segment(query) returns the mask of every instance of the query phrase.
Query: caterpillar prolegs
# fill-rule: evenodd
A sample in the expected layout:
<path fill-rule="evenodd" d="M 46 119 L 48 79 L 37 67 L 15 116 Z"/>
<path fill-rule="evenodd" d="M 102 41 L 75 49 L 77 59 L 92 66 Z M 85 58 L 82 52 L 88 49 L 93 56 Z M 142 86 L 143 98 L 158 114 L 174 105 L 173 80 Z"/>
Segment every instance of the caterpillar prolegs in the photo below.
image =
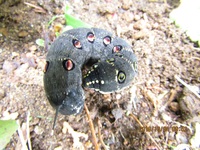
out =
<path fill-rule="evenodd" d="M 132 81 L 137 72 L 137 60 L 135 55 L 130 45 L 124 40 L 118 37 L 114 37 L 111 33 L 105 30 L 97 28 L 79 28 L 75 29 L 69 30 L 59 36 L 52 44 L 47 54 L 46 59 L 46 64 L 44 72 L 44 86 L 47 98 L 52 106 L 56 109 L 56 114 L 54 122 L 55 127 L 55 122 L 58 112 L 64 115 L 78 114 L 82 111 L 84 104 L 85 97 L 83 87 L 92 88 L 103 93 L 113 92 L 124 88 L 131 84 Z M 94 63 L 86 74 L 82 75 L 82 69 L 86 64 L 91 62 Z"/>

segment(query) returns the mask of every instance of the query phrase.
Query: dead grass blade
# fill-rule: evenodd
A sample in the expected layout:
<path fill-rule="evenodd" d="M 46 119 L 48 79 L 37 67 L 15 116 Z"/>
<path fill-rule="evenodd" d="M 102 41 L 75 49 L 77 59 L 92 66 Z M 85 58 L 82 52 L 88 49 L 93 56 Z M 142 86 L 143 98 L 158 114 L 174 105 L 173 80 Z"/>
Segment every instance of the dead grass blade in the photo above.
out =
<path fill-rule="evenodd" d="M 30 138 L 30 132 L 29 123 L 30 113 L 28 110 L 27 117 L 27 123 L 26 130 L 27 128 L 26 132 L 27 131 L 26 133 L 27 139 L 29 150 L 32 150 Z"/>
<path fill-rule="evenodd" d="M 194 96 L 197 96 L 200 100 L 200 95 L 189 85 L 186 83 L 176 75 L 175 74 L 175 78 L 182 84 L 187 88 L 194 94 L 196 95 Z"/>
<path fill-rule="evenodd" d="M 20 141 L 18 141 L 16 148 L 17 149 L 28 150 L 32 150 L 32 148 L 30 138 L 30 134 L 29 123 L 30 113 L 28 110 L 27 114 L 27 118 L 26 123 L 23 123 L 20 127 L 20 124 L 18 120 L 17 123 L 19 124 L 18 133 Z"/>

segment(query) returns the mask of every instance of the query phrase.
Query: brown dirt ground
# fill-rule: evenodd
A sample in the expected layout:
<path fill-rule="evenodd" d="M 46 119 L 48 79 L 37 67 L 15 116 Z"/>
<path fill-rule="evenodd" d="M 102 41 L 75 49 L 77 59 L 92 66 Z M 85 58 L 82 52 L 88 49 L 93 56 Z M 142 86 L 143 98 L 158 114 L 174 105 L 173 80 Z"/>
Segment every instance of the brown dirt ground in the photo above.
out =
<path fill-rule="evenodd" d="M 199 115 L 199 99 L 185 89 L 183 85 L 179 83 L 175 77 L 176 74 L 187 83 L 191 85 L 199 85 L 200 81 L 200 50 L 192 43 L 187 38 L 183 32 L 175 27 L 169 20 L 169 12 L 178 4 L 169 2 L 166 4 L 162 1 L 100 0 L 102 1 L 84 0 L 70 0 L 69 3 L 73 11 L 72 14 L 95 27 L 106 29 L 125 39 L 133 45 L 133 49 L 138 58 L 138 69 L 139 73 L 134 82 L 127 90 L 105 95 L 88 90 L 86 92 L 86 103 L 93 121 L 96 134 L 98 134 L 98 122 L 100 122 L 99 128 L 104 142 L 110 149 L 167 149 L 171 149 L 181 144 L 190 144 L 190 139 L 194 134 L 195 130 L 194 126 L 196 122 L 200 120 Z M 41 8 L 35 8 L 17 0 L 13 1 L 0 2 L 0 88 L 0 106 L 1 118 L 19 120 L 22 130 L 27 122 L 26 119 L 28 112 L 30 112 L 30 120 L 29 124 L 30 132 L 30 138 L 33 150 L 54 150 L 77 149 L 94 149 L 93 140 L 85 110 L 79 116 L 58 116 L 57 125 L 53 135 L 52 136 L 51 132 L 55 111 L 50 105 L 45 96 L 43 85 L 43 71 L 46 52 L 44 49 L 35 44 L 35 40 L 42 37 L 43 28 L 53 16 L 63 14 L 64 1 L 36 0 L 38 1 L 27 0 L 27 2 Z M 16 149 L 21 149 L 21 143 L 16 132 L 6 148 L 9 150 Z M 153 127 L 151 128 L 141 128 L 138 122 L 129 114 L 134 114 L 144 127 Z M 65 24 L 62 19 L 56 21 Z M 73 128 L 74 132 L 70 132 L 69 127 Z M 97 136 L 98 144 L 101 139 Z M 104 149 L 101 143 L 100 149 Z M 158 127 L 162 127 L 160 132 Z M 179 127 L 176 131 L 174 127 Z M 83 133 L 78 135 L 75 133 Z"/>

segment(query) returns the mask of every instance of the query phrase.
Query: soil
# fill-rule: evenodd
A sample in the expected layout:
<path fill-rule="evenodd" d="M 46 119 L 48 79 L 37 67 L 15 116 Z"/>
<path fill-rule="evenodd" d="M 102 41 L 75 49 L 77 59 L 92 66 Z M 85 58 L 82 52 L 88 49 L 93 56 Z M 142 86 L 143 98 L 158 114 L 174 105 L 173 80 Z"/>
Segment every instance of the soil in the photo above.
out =
<path fill-rule="evenodd" d="M 85 102 L 90 112 L 100 149 L 105 149 L 100 139 L 102 138 L 108 149 L 139 149 L 144 150 L 171 149 L 174 147 L 186 146 L 183 148 L 197 149 L 192 144 L 190 139 L 194 136 L 196 123 L 200 121 L 200 104 L 199 99 L 179 82 L 176 77 L 177 76 L 190 85 L 195 86 L 199 91 L 200 79 L 200 49 L 195 47 L 195 44 L 190 42 L 183 32 L 172 23 L 169 18 L 169 14 L 173 8 L 179 4 L 172 1 L 166 3 L 163 1 L 154 1 L 108 0 L 95 1 L 91 0 L 71 0 L 65 3 L 61 0 L 57 0 L 53 1 L 49 0 L 44 1 L 40 0 L 35 1 L 27 0 L 26 3 L 19 0 L 11 1 L 6 1 L 0 1 L 0 102 L 1 119 L 15 119 L 19 121 L 22 131 L 24 131 L 27 124 L 27 117 L 30 112 L 29 125 L 31 146 L 33 150 L 54 150 L 87 149 L 94 149 L 93 139 L 85 109 L 80 115 L 74 116 L 64 116 L 59 114 L 55 130 L 52 135 L 52 128 L 55 111 L 50 105 L 45 95 L 43 85 L 43 71 L 45 59 L 47 51 L 35 43 L 35 40 L 43 37 L 44 28 L 53 16 L 64 14 L 64 7 L 66 3 L 70 4 L 72 11 L 72 15 L 90 24 L 95 27 L 106 29 L 123 38 L 133 46 L 133 50 L 137 56 L 138 60 L 138 74 L 131 86 L 125 90 L 105 95 L 89 90 L 85 91 L 86 98 Z M 16 131 L 6 149 L 22 149 L 20 138 Z M 62 19 L 57 19 L 54 24 L 60 24 L 64 27 L 65 21 Z M 48 30 L 54 30 L 53 26 Z"/>

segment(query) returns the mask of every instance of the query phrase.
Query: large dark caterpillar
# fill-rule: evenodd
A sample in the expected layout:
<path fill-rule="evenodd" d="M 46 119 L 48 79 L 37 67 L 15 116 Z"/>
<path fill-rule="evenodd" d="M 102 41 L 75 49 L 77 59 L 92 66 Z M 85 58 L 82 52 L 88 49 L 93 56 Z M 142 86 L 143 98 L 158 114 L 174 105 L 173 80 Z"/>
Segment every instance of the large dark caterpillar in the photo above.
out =
<path fill-rule="evenodd" d="M 48 52 L 46 59 L 46 64 L 44 72 L 44 86 L 47 97 L 50 103 L 56 110 L 56 115 L 54 121 L 54 127 L 58 112 L 64 115 L 78 114 L 82 111 L 84 104 L 85 97 L 84 96 L 84 91 L 82 87 L 86 87 L 95 89 L 103 93 L 112 92 L 116 91 L 128 86 L 132 81 L 137 71 L 137 61 L 136 57 L 131 48 L 124 40 L 118 37 L 115 37 L 108 31 L 96 28 L 77 28 L 65 32 L 56 39 L 52 44 Z M 86 63 L 94 63 L 87 73 L 82 77 L 82 68 Z"/>

